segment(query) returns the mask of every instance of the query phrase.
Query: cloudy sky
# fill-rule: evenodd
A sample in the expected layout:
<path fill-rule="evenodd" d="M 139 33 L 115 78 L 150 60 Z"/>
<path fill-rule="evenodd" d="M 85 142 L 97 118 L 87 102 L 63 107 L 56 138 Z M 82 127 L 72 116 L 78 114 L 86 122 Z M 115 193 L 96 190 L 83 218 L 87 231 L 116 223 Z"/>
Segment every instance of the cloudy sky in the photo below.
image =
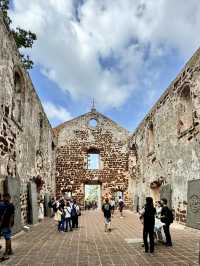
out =
<path fill-rule="evenodd" d="M 32 31 L 36 33 L 38 39 L 30 53 L 35 63 L 35 67 L 30 73 L 34 84 L 49 118 L 53 126 L 90 110 L 91 102 L 94 97 L 98 111 L 102 112 L 129 130 L 133 130 L 141 120 L 199 46 L 200 42 L 200 0 L 194 0 L 133 0 L 19 0 L 13 0 L 11 15 L 14 27 L 19 26 Z"/>

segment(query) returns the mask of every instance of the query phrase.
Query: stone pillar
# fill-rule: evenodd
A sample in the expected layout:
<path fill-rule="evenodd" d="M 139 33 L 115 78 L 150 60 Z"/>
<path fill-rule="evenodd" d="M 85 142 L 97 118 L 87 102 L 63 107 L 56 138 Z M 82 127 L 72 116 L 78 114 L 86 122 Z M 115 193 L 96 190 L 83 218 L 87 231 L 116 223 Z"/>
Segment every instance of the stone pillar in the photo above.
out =
<path fill-rule="evenodd" d="M 28 185 L 28 191 L 29 207 L 29 220 L 30 224 L 34 224 L 38 223 L 38 208 L 37 191 L 36 184 L 33 182 L 29 182 Z"/>

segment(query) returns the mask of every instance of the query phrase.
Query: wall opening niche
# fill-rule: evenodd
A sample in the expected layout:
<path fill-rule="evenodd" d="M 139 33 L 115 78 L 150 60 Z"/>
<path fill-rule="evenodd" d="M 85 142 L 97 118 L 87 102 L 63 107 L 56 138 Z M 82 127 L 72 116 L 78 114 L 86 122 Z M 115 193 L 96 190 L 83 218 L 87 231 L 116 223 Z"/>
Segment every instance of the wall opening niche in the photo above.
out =
<path fill-rule="evenodd" d="M 189 84 L 187 84 L 179 91 L 178 108 L 178 120 L 177 129 L 179 135 L 188 129 L 190 129 L 193 125 L 192 106 L 192 104 L 191 93 Z"/>
<path fill-rule="evenodd" d="M 94 148 L 90 149 L 89 149 L 87 153 L 87 169 L 90 170 L 99 170 L 100 168 L 100 154 L 99 150 L 98 150 Z"/>

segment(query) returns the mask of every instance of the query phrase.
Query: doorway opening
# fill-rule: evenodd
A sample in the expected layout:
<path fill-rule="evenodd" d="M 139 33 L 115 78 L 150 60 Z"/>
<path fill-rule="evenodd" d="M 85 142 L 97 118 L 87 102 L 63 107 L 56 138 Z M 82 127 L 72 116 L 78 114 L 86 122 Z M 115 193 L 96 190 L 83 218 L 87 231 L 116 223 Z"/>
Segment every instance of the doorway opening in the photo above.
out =
<path fill-rule="evenodd" d="M 114 196 L 116 204 L 120 203 L 119 202 L 120 197 L 123 201 L 124 199 L 123 191 L 115 191 Z"/>
<path fill-rule="evenodd" d="M 99 184 L 85 184 L 85 208 L 86 210 L 95 209 L 101 209 L 101 185 Z"/>

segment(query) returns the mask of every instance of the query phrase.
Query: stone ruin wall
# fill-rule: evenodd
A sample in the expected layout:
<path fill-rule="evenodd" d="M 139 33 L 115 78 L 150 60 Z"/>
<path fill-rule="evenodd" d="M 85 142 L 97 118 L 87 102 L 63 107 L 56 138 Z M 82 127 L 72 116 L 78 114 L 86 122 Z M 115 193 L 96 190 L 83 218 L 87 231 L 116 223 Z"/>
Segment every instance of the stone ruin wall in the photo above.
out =
<path fill-rule="evenodd" d="M 35 176 L 41 176 L 45 182 L 40 193 L 42 197 L 45 192 L 55 193 L 55 144 L 54 135 L 50 125 L 44 112 L 42 106 L 33 86 L 28 74 L 24 69 L 20 61 L 19 56 L 15 42 L 10 33 L 3 22 L 2 16 L 0 14 L 0 122 L 0 173 L 1 191 L 3 194 L 3 182 L 8 175 L 20 179 L 21 185 L 21 196 L 22 222 L 24 225 L 27 221 L 27 182 Z"/>
<path fill-rule="evenodd" d="M 130 171 L 131 177 L 129 181 L 129 188 L 132 192 L 134 205 L 136 205 L 136 196 L 139 196 L 139 202 L 140 208 L 144 203 L 144 198 L 150 194 L 155 199 L 159 199 L 159 189 L 151 189 L 152 184 L 171 184 L 172 188 L 172 206 L 175 210 L 176 216 L 176 220 L 185 223 L 187 214 L 187 198 L 188 180 L 196 179 L 200 179 L 200 136 L 199 131 L 200 127 L 199 123 L 200 119 L 200 50 L 198 50 L 168 89 L 138 127 L 130 139 L 130 146 L 132 154 L 131 167 Z"/>
<path fill-rule="evenodd" d="M 65 123 L 56 129 L 58 137 L 58 141 L 56 167 L 57 175 L 56 186 L 57 196 L 61 196 L 64 191 L 71 191 L 73 197 L 77 199 L 82 206 L 84 205 L 84 184 L 99 181 L 102 185 L 102 197 L 111 192 L 112 196 L 115 191 L 123 191 L 126 204 L 130 205 L 130 201 L 127 188 L 128 188 L 128 181 L 129 177 L 128 170 L 128 132 L 114 123 L 109 119 L 94 111 Z M 87 170 L 87 153 L 90 148 L 94 148 L 100 151 L 101 165 L 100 170 Z M 92 118 L 98 120 L 98 125 L 95 129 L 87 125 Z"/>

